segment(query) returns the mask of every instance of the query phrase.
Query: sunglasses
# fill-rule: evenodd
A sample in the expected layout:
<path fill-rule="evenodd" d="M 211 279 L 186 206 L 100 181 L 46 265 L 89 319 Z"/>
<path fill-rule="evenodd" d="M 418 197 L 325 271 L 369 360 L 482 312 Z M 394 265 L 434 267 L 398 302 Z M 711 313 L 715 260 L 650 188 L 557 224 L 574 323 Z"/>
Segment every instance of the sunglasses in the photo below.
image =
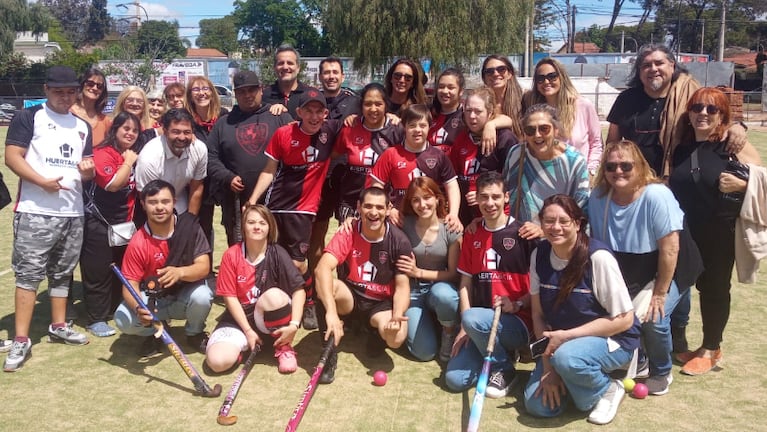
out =
<path fill-rule="evenodd" d="M 508 73 L 509 69 L 507 66 L 502 65 L 495 67 L 491 67 L 483 69 L 483 75 L 492 75 L 497 72 L 500 75 L 504 75 L 507 71 Z"/>
<path fill-rule="evenodd" d="M 696 103 L 691 105 L 690 110 L 697 114 L 701 113 L 705 108 L 708 114 L 714 115 L 720 112 L 720 109 L 716 106 L 711 104 L 707 105 L 700 103 Z"/>
<path fill-rule="evenodd" d="M 88 87 L 94 87 L 97 89 L 101 90 L 104 88 L 104 84 L 103 83 L 99 83 L 89 79 L 84 81 L 84 85 Z"/>
<path fill-rule="evenodd" d="M 622 172 L 627 173 L 632 171 L 634 167 L 634 162 L 606 162 L 604 165 L 605 171 L 610 172 L 616 172 L 619 166 Z"/>
<path fill-rule="evenodd" d="M 524 126 L 523 130 L 526 136 L 536 136 L 536 131 L 543 136 L 548 135 L 552 129 L 552 125 L 548 124 L 544 124 L 536 126 Z"/>
<path fill-rule="evenodd" d="M 413 75 L 399 72 L 394 72 L 392 76 L 394 80 L 398 81 L 403 79 L 407 82 L 411 82 L 414 78 Z"/>
<path fill-rule="evenodd" d="M 543 84 L 545 81 L 552 82 L 552 83 L 558 81 L 560 75 L 556 72 L 551 72 L 551 73 L 544 75 L 535 75 L 534 79 L 537 84 Z"/>

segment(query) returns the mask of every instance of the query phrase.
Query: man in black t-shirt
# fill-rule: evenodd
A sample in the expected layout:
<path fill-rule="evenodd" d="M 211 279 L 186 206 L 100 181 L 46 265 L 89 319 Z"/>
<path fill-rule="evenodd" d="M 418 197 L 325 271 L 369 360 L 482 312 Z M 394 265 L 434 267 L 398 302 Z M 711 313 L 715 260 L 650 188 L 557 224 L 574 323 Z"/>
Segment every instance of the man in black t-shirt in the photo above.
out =
<path fill-rule="evenodd" d="M 290 45 L 285 44 L 278 47 L 274 56 L 274 70 L 277 76 L 277 80 L 271 86 L 264 88 L 263 101 L 269 104 L 281 104 L 286 108 L 293 119 L 298 120 L 297 111 L 300 97 L 309 87 L 298 81 L 301 69 L 299 52 Z"/>

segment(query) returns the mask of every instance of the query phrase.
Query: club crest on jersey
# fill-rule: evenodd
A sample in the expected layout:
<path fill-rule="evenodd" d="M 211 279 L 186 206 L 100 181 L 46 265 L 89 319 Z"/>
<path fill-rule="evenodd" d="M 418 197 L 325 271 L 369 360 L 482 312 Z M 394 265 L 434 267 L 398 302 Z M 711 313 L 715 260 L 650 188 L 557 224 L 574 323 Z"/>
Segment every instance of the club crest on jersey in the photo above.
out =
<path fill-rule="evenodd" d="M 512 249 L 514 247 L 515 243 L 515 239 L 511 238 L 503 238 L 502 242 L 503 246 L 507 251 Z"/>
<path fill-rule="evenodd" d="M 236 127 L 236 141 L 245 152 L 252 156 L 256 156 L 262 153 L 266 146 L 269 133 L 269 127 L 265 124 L 249 124 Z M 293 146 L 292 141 L 290 146 Z"/>
<path fill-rule="evenodd" d="M 386 263 L 389 259 L 389 253 L 385 251 L 379 251 L 379 257 L 378 255 L 379 261 L 382 264 Z"/>
<path fill-rule="evenodd" d="M 451 121 L 451 126 L 453 129 L 457 129 L 460 125 L 460 119 L 458 118 L 453 118 Z"/>
<path fill-rule="evenodd" d="M 326 132 L 321 132 L 318 137 L 318 139 L 322 144 L 326 144 L 328 140 L 328 136 Z"/>
<path fill-rule="evenodd" d="M 437 159 L 435 158 L 427 158 L 426 157 L 425 162 L 429 169 L 433 169 L 436 165 L 437 163 Z"/>
<path fill-rule="evenodd" d="M 105 166 L 104 169 L 105 174 L 110 175 L 114 173 L 113 167 L 109 166 Z"/>

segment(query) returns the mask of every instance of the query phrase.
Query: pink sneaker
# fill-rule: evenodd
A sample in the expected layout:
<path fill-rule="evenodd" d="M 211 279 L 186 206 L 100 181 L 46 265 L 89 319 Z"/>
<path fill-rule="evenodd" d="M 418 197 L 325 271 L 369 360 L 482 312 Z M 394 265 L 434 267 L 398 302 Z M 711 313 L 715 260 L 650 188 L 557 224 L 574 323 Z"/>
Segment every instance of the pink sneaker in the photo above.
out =
<path fill-rule="evenodd" d="M 289 344 L 288 344 L 275 348 L 275 356 L 278 360 L 278 372 L 285 374 L 289 374 L 295 372 L 297 369 L 297 364 L 296 353 Z"/>

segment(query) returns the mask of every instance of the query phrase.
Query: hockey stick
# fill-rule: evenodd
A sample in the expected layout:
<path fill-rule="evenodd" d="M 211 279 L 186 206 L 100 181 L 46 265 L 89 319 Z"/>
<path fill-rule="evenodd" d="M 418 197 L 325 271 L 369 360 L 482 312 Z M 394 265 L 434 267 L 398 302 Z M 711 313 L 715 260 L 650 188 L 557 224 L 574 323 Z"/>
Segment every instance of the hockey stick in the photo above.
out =
<path fill-rule="evenodd" d="M 236 423 L 239 418 L 235 415 L 230 416 L 229 413 L 237 396 L 241 386 L 244 381 L 249 374 L 254 362 L 256 355 L 260 350 L 260 345 L 257 344 L 249 356 L 231 387 L 219 411 L 217 419 L 217 423 L 221 425 L 232 425 Z"/>
<path fill-rule="evenodd" d="M 182 368 L 194 385 L 195 391 L 200 395 L 204 397 L 218 397 L 221 393 L 222 388 L 220 384 L 217 384 L 212 388 L 206 383 L 180 348 L 150 308 L 146 304 L 117 266 L 113 263 L 109 265 L 117 276 L 140 307 L 149 311 L 152 316 L 152 324 L 156 330 L 155 337 L 160 338 L 167 347 L 172 355 Z"/>
<path fill-rule="evenodd" d="M 467 429 L 467 432 L 477 432 L 482 413 L 486 389 L 488 381 L 490 368 L 497 330 L 498 325 L 501 312 L 501 305 L 495 307 L 492 325 L 489 337 L 486 356 L 485 356 L 480 376 L 479 376 L 475 393 L 470 412 Z"/>
<path fill-rule="evenodd" d="M 241 203 L 240 199 L 239 192 L 234 192 L 234 208 L 235 212 L 234 215 L 235 219 L 234 224 L 234 230 L 233 235 L 236 243 L 242 241 L 242 212 Z"/>
<path fill-rule="evenodd" d="M 334 344 L 334 336 L 331 335 L 326 344 L 319 361 L 313 372 L 313 373 L 299 403 L 296 407 L 286 427 L 285 432 L 292 432 L 296 431 L 312 397 L 316 389 L 319 380 Z"/>

